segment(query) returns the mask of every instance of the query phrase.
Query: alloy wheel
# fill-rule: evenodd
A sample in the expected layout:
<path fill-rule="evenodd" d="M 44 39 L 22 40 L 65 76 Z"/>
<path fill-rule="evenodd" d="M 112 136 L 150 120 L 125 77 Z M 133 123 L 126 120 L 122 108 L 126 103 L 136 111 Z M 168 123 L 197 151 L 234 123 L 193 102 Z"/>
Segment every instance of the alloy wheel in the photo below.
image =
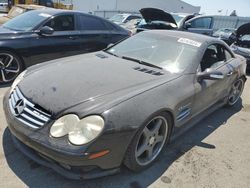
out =
<path fill-rule="evenodd" d="M 244 85 L 244 81 L 241 79 L 240 79 L 236 81 L 233 85 L 231 92 L 229 96 L 228 104 L 231 106 L 235 104 L 239 99 L 243 91 Z"/>
<path fill-rule="evenodd" d="M 137 143 L 135 154 L 136 162 L 142 166 L 145 166 L 149 164 L 158 156 L 162 149 L 166 140 L 168 133 L 168 124 L 166 119 L 162 116 L 158 116 L 151 120 L 144 128 L 141 134 Z"/>
<path fill-rule="evenodd" d="M 7 83 L 13 81 L 17 76 L 20 72 L 21 69 L 20 64 L 18 59 L 12 55 L 8 53 L 0 53 L 0 83 Z"/>

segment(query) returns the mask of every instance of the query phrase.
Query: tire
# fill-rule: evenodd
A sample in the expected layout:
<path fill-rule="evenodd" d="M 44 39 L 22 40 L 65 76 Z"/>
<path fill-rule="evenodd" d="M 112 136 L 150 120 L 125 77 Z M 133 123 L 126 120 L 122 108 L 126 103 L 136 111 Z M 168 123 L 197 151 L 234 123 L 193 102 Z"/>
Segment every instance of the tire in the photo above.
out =
<path fill-rule="evenodd" d="M 124 161 L 125 166 L 126 166 L 131 170 L 137 172 L 147 168 L 153 164 L 157 159 L 162 151 L 164 147 L 169 140 L 172 128 L 172 124 L 171 117 L 168 113 L 164 112 L 155 114 L 146 120 L 142 127 L 138 131 L 134 137 L 130 145 L 127 150 Z M 158 134 L 156 133 L 158 128 Z M 150 147 L 153 148 L 154 149 L 150 149 Z M 150 158 L 150 153 L 152 154 Z"/>
<path fill-rule="evenodd" d="M 227 104 L 226 105 L 227 107 L 231 107 L 235 105 L 239 100 L 244 89 L 245 81 L 245 79 L 244 78 L 240 78 L 238 79 L 234 82 L 229 95 L 228 98 Z"/>
<path fill-rule="evenodd" d="M 23 71 L 24 67 L 23 63 L 20 57 L 13 53 L 9 51 L 0 51 L 0 85 L 3 85 L 12 83 L 19 74 Z"/>

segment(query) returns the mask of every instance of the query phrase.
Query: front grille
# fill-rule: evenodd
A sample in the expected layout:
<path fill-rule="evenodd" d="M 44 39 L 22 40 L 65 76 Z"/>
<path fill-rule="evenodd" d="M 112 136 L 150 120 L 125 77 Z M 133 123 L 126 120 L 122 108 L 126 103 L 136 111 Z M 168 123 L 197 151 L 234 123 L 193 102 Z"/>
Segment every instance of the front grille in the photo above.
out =
<path fill-rule="evenodd" d="M 9 104 L 11 112 L 16 118 L 18 120 L 26 125 L 31 128 L 36 129 L 43 127 L 45 124 L 49 122 L 51 118 L 51 114 L 39 106 L 34 104 L 30 102 L 24 97 L 22 93 L 18 87 L 17 86 L 11 94 L 9 100 Z"/>

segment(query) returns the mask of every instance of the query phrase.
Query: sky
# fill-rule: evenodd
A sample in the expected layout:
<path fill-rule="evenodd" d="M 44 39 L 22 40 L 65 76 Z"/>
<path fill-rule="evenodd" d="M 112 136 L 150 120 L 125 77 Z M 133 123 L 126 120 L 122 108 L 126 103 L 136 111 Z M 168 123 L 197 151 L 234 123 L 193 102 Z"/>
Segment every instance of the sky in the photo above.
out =
<path fill-rule="evenodd" d="M 233 10 L 236 10 L 237 15 L 240 16 L 249 16 L 250 18 L 250 0 L 183 0 L 183 1 L 196 6 L 201 6 L 201 10 L 200 13 L 211 14 L 229 15 Z M 221 13 L 217 12 L 221 9 Z"/>

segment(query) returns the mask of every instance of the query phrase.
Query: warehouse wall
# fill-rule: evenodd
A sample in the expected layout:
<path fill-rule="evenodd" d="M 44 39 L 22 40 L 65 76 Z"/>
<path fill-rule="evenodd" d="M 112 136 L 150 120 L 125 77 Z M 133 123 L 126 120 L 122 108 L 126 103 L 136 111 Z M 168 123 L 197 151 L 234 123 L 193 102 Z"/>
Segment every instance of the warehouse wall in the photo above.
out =
<path fill-rule="evenodd" d="M 166 11 L 173 12 L 197 13 L 200 11 L 200 7 L 196 7 L 184 2 L 180 0 L 73 0 L 74 8 L 76 10 L 78 10 L 86 12 L 105 11 L 111 11 L 138 12 L 139 9 L 147 7 L 153 7 L 162 9 Z"/>

